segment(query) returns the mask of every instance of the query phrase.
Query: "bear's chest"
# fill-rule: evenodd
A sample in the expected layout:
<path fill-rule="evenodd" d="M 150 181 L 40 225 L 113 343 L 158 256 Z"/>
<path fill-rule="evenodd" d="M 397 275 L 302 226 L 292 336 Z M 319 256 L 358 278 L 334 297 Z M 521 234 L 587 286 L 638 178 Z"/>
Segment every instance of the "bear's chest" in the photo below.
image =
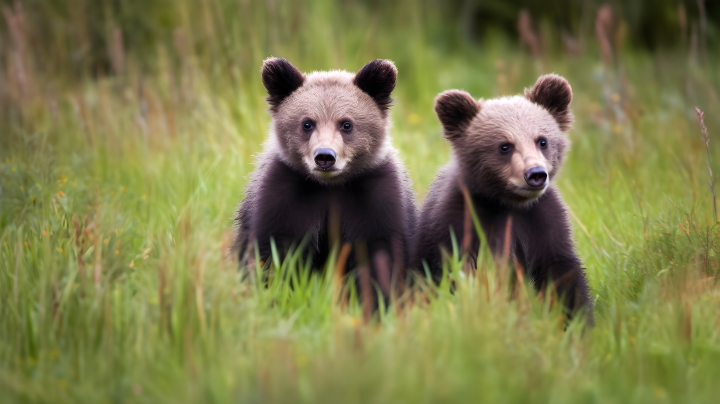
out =
<path fill-rule="evenodd" d="M 338 186 L 324 186 L 310 181 L 297 179 L 275 190 L 283 190 L 271 198 L 264 198 L 267 202 L 265 213 L 274 224 L 273 234 L 283 234 L 295 239 L 310 235 L 316 243 L 332 234 L 340 234 L 344 242 L 352 242 L 358 239 L 369 239 L 393 229 L 402 215 L 402 202 L 398 196 L 388 194 L 387 187 L 382 185 L 389 181 L 378 181 L 371 177 Z"/>

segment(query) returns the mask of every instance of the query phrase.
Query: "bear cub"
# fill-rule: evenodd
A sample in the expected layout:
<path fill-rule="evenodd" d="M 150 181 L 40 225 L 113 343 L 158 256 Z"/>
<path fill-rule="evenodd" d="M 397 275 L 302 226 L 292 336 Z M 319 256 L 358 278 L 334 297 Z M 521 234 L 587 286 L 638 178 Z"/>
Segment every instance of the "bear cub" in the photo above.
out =
<path fill-rule="evenodd" d="M 411 239 L 416 223 L 416 210 L 411 182 L 389 136 L 391 95 L 396 83 L 397 71 L 392 62 L 384 60 L 369 61 L 357 74 L 341 71 L 315 72 L 305 75 L 283 58 L 271 58 L 264 61 L 261 73 L 268 95 L 267 100 L 272 121 L 264 151 L 260 153 L 236 218 L 237 230 L 234 248 L 243 267 L 252 265 L 257 247 L 261 261 L 267 261 L 271 254 L 271 237 L 282 256 L 293 248 L 304 246 L 304 258 L 312 260 L 312 268 L 323 268 L 334 243 L 348 243 L 353 247 L 346 262 L 346 271 L 367 263 L 376 286 L 387 296 L 393 274 L 403 268 L 410 260 Z"/>
<path fill-rule="evenodd" d="M 572 99 L 572 86 L 563 78 L 556 75 L 540 76 L 532 89 L 525 89 L 525 95 L 475 101 L 466 91 L 450 90 L 439 94 L 435 102 L 435 111 L 443 127 L 444 137 L 451 143 L 452 155 L 450 163 L 440 169 L 423 204 L 418 225 L 419 231 L 414 265 L 422 270 L 424 261 L 435 281 L 439 281 L 442 274 L 442 249 L 452 251 L 451 231 L 455 232 L 457 243 L 471 237 L 467 253 L 475 259 L 481 242 L 475 231 L 463 228 L 467 222 L 463 190 L 466 189 L 492 252 L 497 255 L 506 251 L 519 262 L 538 291 L 550 285 L 562 297 L 569 315 L 581 309 L 585 313 L 588 324 L 593 325 L 593 308 L 584 269 L 575 251 L 566 207 L 553 181 L 564 161 L 569 142 L 566 132 L 570 129 L 573 119 L 569 105 Z M 510 229 L 509 246 L 504 246 L 508 225 Z"/>

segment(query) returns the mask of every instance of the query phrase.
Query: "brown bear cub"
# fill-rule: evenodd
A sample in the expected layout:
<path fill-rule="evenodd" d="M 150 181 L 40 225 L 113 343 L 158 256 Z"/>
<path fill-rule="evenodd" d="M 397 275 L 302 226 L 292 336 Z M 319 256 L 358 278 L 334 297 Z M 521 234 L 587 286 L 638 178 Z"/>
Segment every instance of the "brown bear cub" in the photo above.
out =
<path fill-rule="evenodd" d="M 589 324 L 593 323 L 593 309 L 588 286 L 580 258 L 575 253 L 567 210 L 553 181 L 564 160 L 570 142 L 565 132 L 570 129 L 573 119 L 569 106 L 572 98 L 572 88 L 565 79 L 556 75 L 546 75 L 539 78 L 533 88 L 525 90 L 525 95 L 476 102 L 467 92 L 456 90 L 445 91 L 436 98 L 435 110 L 444 130 L 444 136 L 451 144 L 453 155 L 450 163 L 441 168 L 424 202 L 418 225 L 417 255 L 414 264 L 422 270 L 424 261 L 435 281 L 439 281 L 442 274 L 442 248 L 452 252 L 451 230 L 455 232 L 458 245 L 464 238 L 471 237 L 468 254 L 478 253 L 480 245 L 479 236 L 463 227 L 467 224 L 463 187 L 467 190 L 493 254 L 508 253 L 522 265 L 526 274 L 538 290 L 550 285 L 564 300 L 568 314 L 583 309 Z M 510 225 L 509 246 L 505 250 L 506 228 Z"/>
<path fill-rule="evenodd" d="M 385 60 L 375 60 L 366 65 L 356 74 L 343 71 L 317 72 L 305 75 L 285 59 L 272 58 L 265 61 L 262 68 L 262 80 L 267 90 L 270 114 L 272 118 L 271 130 L 263 151 L 258 157 L 255 168 L 236 217 L 237 233 L 234 249 L 240 256 L 241 265 L 247 265 L 254 259 L 256 245 L 261 260 L 266 261 L 271 255 L 271 237 L 281 256 L 294 247 L 304 246 L 304 256 L 312 260 L 312 268 L 322 268 L 329 256 L 333 242 L 354 246 L 346 262 L 347 271 L 367 262 L 374 280 L 373 291 L 378 285 L 387 295 L 393 271 L 404 267 L 409 261 L 410 236 L 415 231 L 416 211 L 411 183 L 389 135 L 391 95 L 396 83 L 397 72 L 393 63 Z"/>

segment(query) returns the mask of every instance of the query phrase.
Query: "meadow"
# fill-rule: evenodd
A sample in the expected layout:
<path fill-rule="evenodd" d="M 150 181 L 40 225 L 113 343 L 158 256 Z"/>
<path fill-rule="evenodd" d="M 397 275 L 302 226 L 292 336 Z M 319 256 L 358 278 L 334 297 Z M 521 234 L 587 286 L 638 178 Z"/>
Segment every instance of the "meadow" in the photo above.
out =
<path fill-rule="evenodd" d="M 122 32 L 109 30 L 109 65 L 78 69 L 72 51 L 73 35 L 44 37 L 32 23 L 32 10 L 5 6 L 0 93 L 0 403 L 343 402 L 429 402 L 606 403 L 717 402 L 720 395 L 720 235 L 711 187 L 720 161 L 720 59 L 687 47 L 655 52 L 635 49 L 618 38 L 609 56 L 593 36 L 581 37 L 580 55 L 565 53 L 547 32 L 545 52 L 535 58 L 503 34 L 489 35 L 481 44 L 456 39 L 456 29 L 421 7 L 387 6 L 381 14 L 359 4 L 309 0 L 301 4 L 206 1 L 180 3 L 179 25 L 144 55 L 124 51 Z M 304 71 L 339 69 L 356 71 L 373 58 L 393 59 L 399 72 L 391 133 L 421 201 L 437 169 L 451 157 L 432 106 L 437 92 L 460 87 L 478 98 L 518 94 L 541 74 L 554 72 L 565 76 L 573 86 L 576 123 L 571 133 L 572 149 L 557 183 L 570 209 L 577 249 L 585 264 L 595 303 L 596 327 L 586 330 L 578 319 L 566 326 L 560 309 L 525 285 L 510 299 L 506 265 L 490 260 L 473 275 L 462 272 L 462 257 L 455 256 L 447 268 L 457 283 L 453 294 L 448 284 L 406 292 L 403 302 L 366 320 L 355 298 L 338 304 L 341 290 L 330 261 L 324 273 L 311 274 L 293 257 L 273 257 L 272 268 L 289 274 L 295 287 L 275 276 L 267 286 L 240 279 L 237 261 L 226 253 L 233 237 L 233 215 L 270 125 L 259 71 L 264 58 L 282 56 Z M 709 150 L 702 134 L 695 107 L 705 111 Z"/>

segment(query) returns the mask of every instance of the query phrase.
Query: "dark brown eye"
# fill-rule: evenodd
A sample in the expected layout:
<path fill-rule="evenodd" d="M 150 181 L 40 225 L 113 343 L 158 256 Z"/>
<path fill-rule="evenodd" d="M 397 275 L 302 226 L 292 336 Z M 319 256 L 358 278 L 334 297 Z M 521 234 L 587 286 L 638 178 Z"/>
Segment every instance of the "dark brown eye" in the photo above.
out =
<path fill-rule="evenodd" d="M 308 131 L 313 129 L 314 128 L 314 124 L 312 121 L 308 120 L 304 122 L 303 122 L 302 126 L 305 131 Z"/>
<path fill-rule="evenodd" d="M 344 121 L 341 125 L 342 129 L 346 131 L 348 131 L 352 130 L 353 126 L 351 122 L 347 121 Z"/>
<path fill-rule="evenodd" d="M 547 147 L 547 141 L 543 139 L 538 142 L 538 143 L 541 149 L 542 147 L 543 149 Z"/>
<path fill-rule="evenodd" d="M 512 147 L 510 144 L 504 144 L 500 146 L 500 152 L 504 154 L 509 153 Z"/>

